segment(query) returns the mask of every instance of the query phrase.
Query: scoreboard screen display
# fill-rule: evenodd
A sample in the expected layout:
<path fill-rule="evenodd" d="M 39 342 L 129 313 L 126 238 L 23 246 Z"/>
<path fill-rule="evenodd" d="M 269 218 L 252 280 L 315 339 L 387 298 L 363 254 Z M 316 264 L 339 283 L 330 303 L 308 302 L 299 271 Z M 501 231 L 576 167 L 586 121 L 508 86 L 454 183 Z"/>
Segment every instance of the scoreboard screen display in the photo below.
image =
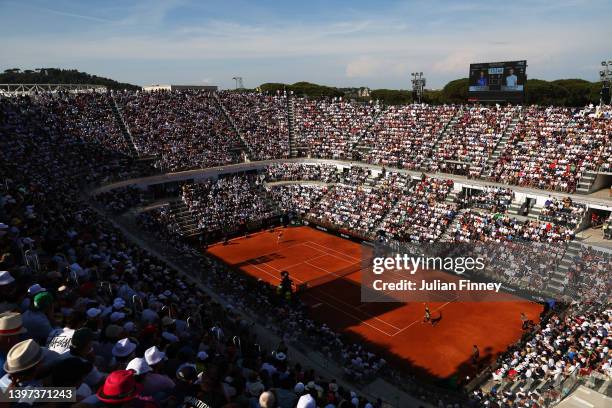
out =
<path fill-rule="evenodd" d="M 480 101 L 499 102 L 512 102 L 519 103 L 523 101 L 526 77 L 526 60 L 516 61 L 470 64 L 469 81 L 468 100 L 476 102 Z"/>

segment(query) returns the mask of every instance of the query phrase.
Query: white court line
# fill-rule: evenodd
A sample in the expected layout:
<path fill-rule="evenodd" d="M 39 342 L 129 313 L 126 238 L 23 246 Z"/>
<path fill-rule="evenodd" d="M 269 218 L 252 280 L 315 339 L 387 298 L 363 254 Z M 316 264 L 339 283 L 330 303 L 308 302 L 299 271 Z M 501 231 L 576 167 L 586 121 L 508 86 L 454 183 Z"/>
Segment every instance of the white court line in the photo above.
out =
<path fill-rule="evenodd" d="M 334 301 L 338 302 L 350 308 L 357 310 L 355 306 L 336 298 L 329 294 L 325 292 L 321 291 L 320 293 L 325 295 L 330 298 L 334 299 Z M 371 318 L 389 326 L 397 330 L 401 329 L 391 324 L 368 313 L 361 311 L 363 313 L 367 314 L 369 318 Z M 341 277 L 327 270 L 311 264 L 306 261 L 304 263 L 310 266 L 321 270 L 327 273 L 335 276 L 339 278 Z M 266 266 L 274 269 L 279 272 L 280 270 L 271 265 L 266 264 Z M 368 323 L 361 319 L 358 320 L 366 324 Z M 356 317 L 351 315 L 351 317 L 357 318 Z M 326 303 L 333 306 L 328 302 Z M 301 280 L 300 283 L 304 283 Z"/>
<path fill-rule="evenodd" d="M 306 262 L 321 258 L 327 255 L 326 253 L 321 253 L 323 254 L 305 260 L 295 264 L 293 264 L 289 266 L 284 267 L 285 270 L 298 266 Z M 321 252 L 320 250 L 317 251 Z M 267 265 L 270 266 L 272 265 Z"/>
<path fill-rule="evenodd" d="M 346 253 L 329 248 L 324 246 L 324 245 L 311 241 L 307 241 L 304 243 L 310 243 L 316 245 L 325 249 L 326 250 L 332 251 L 347 257 L 357 261 L 361 261 L 362 260 L 361 258 L 357 258 L 346 254 Z"/>
<path fill-rule="evenodd" d="M 378 328 L 358 317 L 332 304 L 328 301 L 323 300 L 309 293 L 309 296 L 318 301 L 325 304 L 342 313 L 353 318 L 362 323 L 390 337 L 394 336 Z M 262 268 L 256 264 L 248 263 L 250 265 L 261 271 L 276 280 L 280 281 L 279 277 Z M 367 314 L 372 318 L 397 330 L 401 330 L 399 328 L 383 320 Z M 302 262 L 311 266 L 322 270 L 329 274 L 330 272 L 315 265 L 309 264 L 307 260 Z M 354 306 L 335 298 L 333 298 L 336 301 L 349 307 L 354 309 Z M 278 272 L 282 271 L 269 264 L 262 264 L 267 267 L 272 268 Z M 293 279 L 301 283 L 305 282 L 293 276 Z M 320 292 L 331 299 L 332 296 L 324 292 Z M 320 256 L 327 255 L 335 256 L 332 254 L 322 253 L 324 254 Z M 338 277 L 340 276 L 334 273 L 331 274 Z M 316 248 L 311 248 L 319 251 L 324 252 Z M 293 246 L 299 245 L 298 243 Z M 368 314 L 362 311 L 360 312 Z"/>
<path fill-rule="evenodd" d="M 345 305 L 350 308 L 357 309 L 357 307 L 356 306 L 343 301 L 340 299 L 338 299 L 332 295 L 322 291 L 319 292 L 329 297 L 334 299 L 335 301 Z M 401 329 L 377 317 L 370 314 L 370 313 L 365 312 L 361 312 L 365 314 L 370 318 L 372 318 L 393 328 L 397 330 Z M 305 262 L 309 265 L 324 271 L 326 271 L 326 270 L 315 265 L 310 264 L 307 262 Z M 340 277 L 339 275 L 333 274 L 335 276 Z"/>
<path fill-rule="evenodd" d="M 379 331 L 380 333 L 384 334 L 389 337 L 393 337 L 395 335 L 392 335 L 374 326 L 360 318 L 353 315 L 346 311 L 345 309 L 339 308 L 330 303 L 315 296 L 311 294 L 307 295 L 320 302 L 325 304 L 330 307 L 344 314 L 357 320 L 360 324 L 364 324 L 370 327 L 375 330 Z"/>
<path fill-rule="evenodd" d="M 250 264 L 249 262 L 249 266 L 250 265 L 265 273 L 270 276 L 276 280 L 281 281 L 281 279 L 277 276 L 276 276 L 262 268 L 255 264 Z M 304 283 L 304 281 L 302 281 L 299 279 L 294 277 L 293 279 L 299 282 L 300 283 Z M 269 265 L 265 264 L 263 264 L 269 267 L 274 268 L 275 270 L 280 272 L 281 271 Z"/>
<path fill-rule="evenodd" d="M 392 337 L 392 335 L 372 325 L 360 318 L 353 315 L 349 313 L 345 310 L 337 307 L 333 305 L 328 301 L 319 298 L 311 294 L 309 294 L 310 297 L 333 308 L 346 315 L 353 318 L 362 323 L 384 334 L 389 337 Z M 267 274 L 275 279 L 280 281 L 280 279 L 266 270 L 261 268 L 258 265 L 250 264 L 259 270 Z M 380 321 L 388 325 L 394 327 L 381 320 Z M 301 280 L 300 283 L 304 283 Z M 274 267 L 267 265 L 268 266 L 274 268 Z M 296 280 L 300 280 L 296 278 Z"/>
<path fill-rule="evenodd" d="M 329 252 L 324 251 L 321 249 L 307 245 L 307 242 L 303 244 L 305 245 L 305 246 L 311 249 L 320 251 L 325 253 L 329 256 L 342 260 L 342 261 L 350 263 L 352 265 L 356 263 L 355 261 L 351 259 L 347 259 L 343 257 L 339 256 Z M 326 248 L 328 250 L 333 251 L 332 249 Z"/>
<path fill-rule="evenodd" d="M 415 324 L 424 321 L 421 319 L 419 320 L 417 320 L 400 330 L 396 333 L 392 335 L 392 337 L 397 335 L 409 328 L 413 326 Z M 450 303 L 452 303 L 452 301 L 450 301 L 445 303 L 439 307 L 435 309 L 434 308 L 434 312 L 440 310 Z"/>

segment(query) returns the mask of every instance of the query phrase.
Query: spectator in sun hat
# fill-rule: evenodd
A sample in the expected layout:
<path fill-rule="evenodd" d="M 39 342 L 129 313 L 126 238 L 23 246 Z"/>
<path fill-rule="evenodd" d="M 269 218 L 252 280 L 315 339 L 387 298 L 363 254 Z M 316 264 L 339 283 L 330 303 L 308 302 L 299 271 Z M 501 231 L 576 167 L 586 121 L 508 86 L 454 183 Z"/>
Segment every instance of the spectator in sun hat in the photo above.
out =
<path fill-rule="evenodd" d="M 142 385 L 137 382 L 133 371 L 129 370 L 118 370 L 109 374 L 103 385 L 96 394 L 97 400 L 98 400 L 107 405 L 123 405 L 138 398 L 142 392 Z M 88 404 L 91 399 L 87 399 L 83 401 Z"/>
<path fill-rule="evenodd" d="M 296 383 L 293 390 L 296 395 L 298 398 L 304 394 L 305 390 L 305 385 L 301 382 L 297 382 L 299 383 Z"/>
<path fill-rule="evenodd" d="M 0 377 L 5 374 L 3 366 L 6 360 L 7 352 L 20 340 L 21 336 L 28 331 L 23 327 L 21 315 L 20 313 L 12 312 L 5 312 L 0 314 Z"/>
<path fill-rule="evenodd" d="M 143 382 L 144 388 L 144 393 L 147 395 L 154 395 L 158 392 L 166 392 L 173 389 L 176 386 L 173 380 L 162 372 L 166 355 L 155 346 L 153 346 L 145 351 L 144 356 L 145 361 L 151 369 L 151 371 L 146 377 Z"/>
<path fill-rule="evenodd" d="M 44 356 L 43 350 L 33 339 L 28 339 L 15 344 L 8 352 L 3 368 L 6 373 L 0 380 L 0 391 L 5 391 L 10 385 L 22 387 L 40 385 L 37 368 L 43 362 Z"/>
<path fill-rule="evenodd" d="M 156 368 L 161 366 L 166 359 L 166 354 L 157 348 L 157 346 L 153 346 L 148 349 L 144 352 L 144 357 L 148 365 Z"/>
<path fill-rule="evenodd" d="M 112 352 L 116 360 L 117 366 L 123 368 L 127 365 L 127 362 L 133 358 L 133 355 L 137 347 L 135 343 L 131 342 L 129 338 L 123 338 L 115 343 Z"/>
<path fill-rule="evenodd" d="M 53 313 L 53 296 L 48 292 L 40 292 L 34 296 L 31 306 L 23 315 L 23 323 L 32 338 L 40 344 L 45 343 L 49 335 L 53 328 L 50 319 Z"/>
<path fill-rule="evenodd" d="M 29 307 L 32 301 L 33 297 L 39 293 L 47 291 L 48 290 L 44 288 L 39 284 L 37 283 L 30 286 L 27 291 L 27 297 L 23 300 L 21 304 L 22 310 L 27 310 Z"/>
<path fill-rule="evenodd" d="M 144 379 L 144 375 L 152 371 L 150 366 L 149 366 L 144 358 L 134 358 L 127 364 L 126 369 L 134 371 L 134 372 L 138 379 L 141 375 Z M 141 382 L 143 381 L 138 381 Z"/>

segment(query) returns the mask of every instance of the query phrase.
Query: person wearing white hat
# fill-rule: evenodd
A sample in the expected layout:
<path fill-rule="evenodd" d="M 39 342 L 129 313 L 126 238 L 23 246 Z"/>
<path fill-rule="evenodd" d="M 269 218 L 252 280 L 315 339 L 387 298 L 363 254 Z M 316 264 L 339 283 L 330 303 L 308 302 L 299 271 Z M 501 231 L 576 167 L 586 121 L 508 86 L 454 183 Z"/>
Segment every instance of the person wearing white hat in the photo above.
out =
<path fill-rule="evenodd" d="M 116 360 L 117 364 L 115 368 L 117 370 L 123 369 L 127 364 L 127 362 L 132 359 L 137 346 L 135 343 L 131 342 L 129 338 L 123 338 L 115 343 L 112 350 L 112 353 Z"/>
<path fill-rule="evenodd" d="M 12 347 L 19 342 L 21 335 L 27 332 L 22 323 L 21 314 L 14 312 L 7 312 L 0 314 L 0 377 L 5 374 L 3 366 L 6 360 L 7 354 Z"/>
<path fill-rule="evenodd" d="M 3 393 L 12 384 L 22 387 L 33 385 L 37 385 L 35 378 L 36 367 L 42 362 L 44 357 L 43 350 L 34 340 L 28 339 L 15 344 L 8 352 L 3 368 L 6 373 L 0 380 L 0 389 Z"/>
<path fill-rule="evenodd" d="M 124 338 L 118 341 L 117 341 L 113 348 L 112 352 L 115 357 L 125 358 L 131 355 L 135 350 L 137 346 L 135 343 L 131 342 L 129 338 Z"/>
<path fill-rule="evenodd" d="M 0 271 L 0 286 L 6 286 L 11 284 L 15 282 L 15 280 L 9 271 Z"/>
<path fill-rule="evenodd" d="M 134 358 L 127 364 L 126 369 L 134 371 L 135 375 L 139 376 L 143 375 L 152 371 L 150 366 L 149 366 L 144 358 Z"/>
<path fill-rule="evenodd" d="M 153 346 L 146 350 L 144 354 L 144 357 L 146 361 L 149 366 L 154 367 L 160 363 L 166 360 L 166 357 L 165 353 L 160 350 L 155 346 Z"/>
<path fill-rule="evenodd" d="M 146 395 L 154 395 L 155 393 L 168 391 L 173 389 L 175 385 L 174 381 L 168 376 L 161 373 L 166 359 L 166 355 L 155 346 L 153 346 L 146 350 L 144 354 L 144 358 L 151 370 L 145 377 L 143 383 L 144 388 L 142 392 Z"/>
<path fill-rule="evenodd" d="M 309 394 L 306 394 L 301 396 L 297 403 L 296 408 L 316 408 L 316 402 L 314 398 Z"/>

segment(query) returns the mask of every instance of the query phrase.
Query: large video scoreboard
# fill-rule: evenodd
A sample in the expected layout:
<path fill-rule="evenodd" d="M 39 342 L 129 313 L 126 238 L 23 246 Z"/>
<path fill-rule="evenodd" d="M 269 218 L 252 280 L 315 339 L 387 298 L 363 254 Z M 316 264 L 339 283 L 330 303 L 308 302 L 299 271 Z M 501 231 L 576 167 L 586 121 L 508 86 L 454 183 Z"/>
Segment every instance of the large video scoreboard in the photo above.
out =
<path fill-rule="evenodd" d="M 526 60 L 520 61 L 495 62 L 491 63 L 476 63 L 470 65 L 468 97 L 468 101 L 475 102 L 503 102 L 522 103 L 524 99 L 526 76 Z"/>

